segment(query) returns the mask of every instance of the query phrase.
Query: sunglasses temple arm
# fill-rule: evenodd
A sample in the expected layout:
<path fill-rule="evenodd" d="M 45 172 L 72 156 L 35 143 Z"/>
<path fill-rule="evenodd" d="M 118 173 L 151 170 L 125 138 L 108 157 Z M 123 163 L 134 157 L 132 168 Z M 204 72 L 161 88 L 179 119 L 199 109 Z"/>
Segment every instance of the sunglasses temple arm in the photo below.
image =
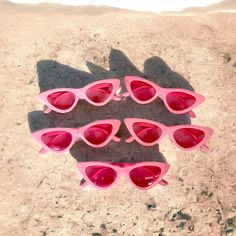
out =
<path fill-rule="evenodd" d="M 121 99 L 122 98 L 117 95 L 114 95 L 112 99 L 112 100 L 116 101 L 120 101 Z"/>
<path fill-rule="evenodd" d="M 47 114 L 51 112 L 53 110 L 51 108 L 47 107 L 46 107 L 43 112 Z"/>
<path fill-rule="evenodd" d="M 80 187 L 85 188 L 89 186 L 88 182 L 85 182 L 87 181 L 83 179 L 83 181 L 80 185 Z M 158 183 L 162 186 L 167 186 L 168 184 L 169 183 L 165 180 L 163 179 Z"/>
<path fill-rule="evenodd" d="M 134 141 L 134 137 L 132 136 L 128 138 L 124 141 L 127 143 L 130 143 Z"/>
<path fill-rule="evenodd" d="M 205 144 L 203 144 L 200 148 L 201 151 L 207 153 L 209 151 L 209 147 Z"/>
<path fill-rule="evenodd" d="M 113 139 L 113 141 L 118 142 L 122 139 L 116 136 L 114 136 Z"/>
<path fill-rule="evenodd" d="M 39 154 L 43 155 L 47 153 L 47 150 L 45 148 L 41 148 L 41 151 L 40 149 Z"/>
<path fill-rule="evenodd" d="M 125 93 L 121 94 L 121 98 L 124 100 L 128 97 L 130 96 L 129 92 L 123 92 Z"/>
<path fill-rule="evenodd" d="M 83 179 L 83 181 L 80 185 L 80 187 L 85 188 L 89 186 L 88 182 L 85 182 L 87 181 Z M 158 183 L 162 186 L 167 186 L 168 184 L 169 183 L 165 180 L 163 179 Z"/>
<path fill-rule="evenodd" d="M 168 184 L 169 183 L 165 180 L 163 179 L 158 183 L 162 186 L 167 186 Z"/>
<path fill-rule="evenodd" d="M 196 118 L 196 115 L 193 111 L 189 111 L 188 114 L 189 114 L 191 118 Z"/>

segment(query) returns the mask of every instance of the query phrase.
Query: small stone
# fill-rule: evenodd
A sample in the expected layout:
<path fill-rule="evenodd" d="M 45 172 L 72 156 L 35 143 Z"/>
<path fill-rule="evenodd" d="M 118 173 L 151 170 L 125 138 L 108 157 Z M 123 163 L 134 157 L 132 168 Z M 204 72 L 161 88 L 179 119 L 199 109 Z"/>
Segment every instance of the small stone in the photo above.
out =
<path fill-rule="evenodd" d="M 224 57 L 224 62 L 227 63 L 231 61 L 231 57 L 228 53 L 224 53 L 223 59 Z"/>
<path fill-rule="evenodd" d="M 149 210 L 153 210 L 157 207 L 155 203 L 150 203 L 146 204 L 146 205 L 148 209 Z"/>
<path fill-rule="evenodd" d="M 102 234 L 98 233 L 92 233 L 92 236 L 102 236 Z"/>
<path fill-rule="evenodd" d="M 106 229 L 106 225 L 104 223 L 100 225 L 100 227 L 103 231 L 104 230 Z"/>

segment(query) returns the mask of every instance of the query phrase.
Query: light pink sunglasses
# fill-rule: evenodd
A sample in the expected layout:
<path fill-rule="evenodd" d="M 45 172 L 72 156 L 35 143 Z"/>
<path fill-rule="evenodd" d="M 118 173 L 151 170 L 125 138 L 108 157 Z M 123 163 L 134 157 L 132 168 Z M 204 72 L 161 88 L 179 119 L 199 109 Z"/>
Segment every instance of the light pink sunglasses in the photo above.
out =
<path fill-rule="evenodd" d="M 48 108 L 43 112 L 48 113 L 52 111 L 52 110 L 61 113 L 66 113 L 71 111 L 77 104 L 79 99 L 84 99 L 91 104 L 97 106 L 102 106 L 106 104 L 111 100 L 119 101 L 120 97 L 116 95 L 120 86 L 120 80 L 116 79 L 108 79 L 106 80 L 102 80 L 94 82 L 82 88 L 75 89 L 73 88 L 62 88 L 50 90 L 44 92 L 39 94 L 40 99 Z"/>
<path fill-rule="evenodd" d="M 199 126 L 195 125 L 186 125 L 166 126 L 160 123 L 153 121 L 145 119 L 133 118 L 126 118 L 124 121 L 127 128 L 132 136 L 126 140 L 127 144 L 135 140 L 139 143 L 145 146 L 152 146 L 160 142 L 164 136 L 169 135 L 173 143 L 178 147 L 183 150 L 191 150 L 199 148 L 204 152 L 207 152 L 209 149 L 205 143 L 209 140 L 213 133 L 213 129 L 206 127 Z"/>
<path fill-rule="evenodd" d="M 98 148 L 102 147 L 109 143 L 112 140 L 117 142 L 121 139 L 114 135 L 118 132 L 121 122 L 118 120 L 111 119 L 107 120 L 100 120 L 86 125 L 82 127 L 76 128 L 53 128 L 45 129 L 32 133 L 32 135 L 42 146 L 42 150 L 41 148 L 40 154 L 44 154 L 49 151 L 56 153 L 63 153 L 70 149 L 75 142 L 82 140 L 89 145 L 93 147 Z"/>
<path fill-rule="evenodd" d="M 128 92 L 123 93 L 123 97 L 131 96 L 133 100 L 140 104 L 147 104 L 153 101 L 158 97 L 159 97 L 164 101 L 165 105 L 170 112 L 177 114 L 189 113 L 192 118 L 196 118 L 196 114 L 191 110 L 199 105 L 205 100 L 204 96 L 198 94 L 194 92 L 188 90 L 177 88 L 163 88 L 150 81 L 140 77 L 134 76 L 125 76 L 124 81 Z"/>
<path fill-rule="evenodd" d="M 188 125 L 166 126 L 160 123 L 146 119 L 132 118 L 126 118 L 124 121 L 127 128 L 132 136 L 126 140 L 127 144 L 135 140 L 145 146 L 152 146 L 160 142 L 163 137 L 168 134 L 175 145 L 183 150 L 191 150 L 199 148 L 206 153 L 209 149 L 206 143 L 212 135 L 213 131 L 211 128 L 194 125 Z M 114 135 L 118 132 L 121 122 L 118 120 L 111 119 L 107 120 L 100 120 L 78 128 L 53 128 L 45 129 L 32 133 L 32 135 L 42 146 L 40 153 L 43 154 L 49 151 L 56 153 L 63 153 L 70 149 L 74 143 L 82 139 L 85 142 L 92 147 L 99 148 L 104 146 L 112 140 L 118 142 L 120 141 L 120 138 Z"/>
<path fill-rule="evenodd" d="M 146 190 L 151 188 L 157 184 L 165 186 L 169 183 L 162 179 L 169 169 L 169 165 L 167 163 L 155 162 L 143 162 L 132 164 L 134 163 L 122 163 L 112 162 L 114 163 L 106 162 L 77 162 L 77 167 L 86 182 L 82 183 L 82 187 L 88 186 L 88 184 L 95 187 L 99 189 L 107 189 L 117 184 L 118 180 L 123 174 L 129 182 L 135 187 L 141 190 Z"/>

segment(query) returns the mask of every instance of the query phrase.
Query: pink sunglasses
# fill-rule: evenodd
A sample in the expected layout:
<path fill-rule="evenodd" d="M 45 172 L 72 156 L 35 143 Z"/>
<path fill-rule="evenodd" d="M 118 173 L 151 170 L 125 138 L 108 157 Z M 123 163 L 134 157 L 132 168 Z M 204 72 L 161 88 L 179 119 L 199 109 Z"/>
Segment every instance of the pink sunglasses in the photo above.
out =
<path fill-rule="evenodd" d="M 48 108 L 43 112 L 48 113 L 52 111 L 52 110 L 61 113 L 66 113 L 71 111 L 77 104 L 79 99 L 84 99 L 91 104 L 97 106 L 102 106 L 106 104 L 111 100 L 119 101 L 121 99 L 116 94 L 120 86 L 120 80 L 116 79 L 108 79 L 106 80 L 102 80 L 94 82 L 82 88 L 77 89 L 69 88 L 64 88 L 49 90 L 45 92 L 38 94 L 40 99 Z"/>
<path fill-rule="evenodd" d="M 199 146 L 202 151 L 207 152 L 209 148 L 205 143 L 209 140 L 213 133 L 211 128 L 194 125 L 188 125 L 166 126 L 157 122 L 145 119 L 133 118 L 126 118 L 124 121 L 127 128 L 132 136 L 126 140 L 127 144 L 135 140 L 145 146 L 152 146 L 160 142 L 163 137 L 168 134 L 171 138 L 172 142 L 178 147 L 183 150 L 191 150 L 199 148 Z M 43 147 L 39 153 L 44 154 L 48 151 L 51 151 L 55 153 L 63 153 L 70 149 L 74 143 L 82 139 L 84 142 L 93 147 L 98 148 L 102 147 L 109 143 L 111 140 L 119 142 L 120 138 L 114 135 L 118 132 L 121 122 L 118 120 L 111 119 L 107 120 L 100 120 L 78 128 L 53 128 L 45 129 L 32 133 L 32 135 Z"/>
<path fill-rule="evenodd" d="M 126 140 L 127 144 L 135 140 L 139 143 L 145 146 L 152 146 L 160 142 L 164 136 L 169 135 L 173 143 L 178 147 L 183 150 L 191 150 L 199 148 L 206 153 L 209 149 L 205 142 L 211 137 L 213 133 L 213 129 L 206 127 L 199 126 L 195 125 L 186 125 L 166 126 L 160 123 L 153 121 L 145 119 L 133 118 L 126 118 L 124 121 L 127 128 L 132 136 Z"/>
<path fill-rule="evenodd" d="M 158 96 L 164 101 L 165 105 L 170 112 L 177 114 L 189 113 L 192 118 L 196 118 L 196 114 L 191 110 L 199 105 L 205 100 L 204 96 L 198 94 L 194 92 L 188 90 L 177 88 L 163 88 L 148 80 L 135 76 L 126 76 L 124 79 L 126 87 L 128 91 L 122 95 L 125 97 L 131 96 L 133 100 L 140 104 L 147 104 L 155 100 Z"/>
<path fill-rule="evenodd" d="M 104 146 L 109 143 L 112 139 L 117 142 L 121 139 L 114 135 L 118 132 L 121 123 L 119 120 L 111 119 L 109 120 L 100 120 L 86 125 L 82 127 L 76 128 L 53 128 L 45 129 L 32 133 L 32 135 L 42 146 L 42 150 L 41 148 L 40 154 L 44 154 L 49 151 L 56 153 L 63 153 L 70 149 L 74 143 L 82 139 L 84 142 L 93 147 L 99 148 Z"/>
<path fill-rule="evenodd" d="M 86 182 L 82 183 L 81 187 L 85 187 L 89 184 L 99 189 L 107 189 L 115 185 L 123 174 L 131 184 L 135 187 L 141 190 L 146 190 L 151 188 L 157 184 L 165 186 L 169 183 L 162 179 L 169 169 L 169 165 L 167 163 L 155 162 L 142 162 L 134 164 L 132 163 L 122 163 L 92 162 L 77 162 L 77 167 Z"/>

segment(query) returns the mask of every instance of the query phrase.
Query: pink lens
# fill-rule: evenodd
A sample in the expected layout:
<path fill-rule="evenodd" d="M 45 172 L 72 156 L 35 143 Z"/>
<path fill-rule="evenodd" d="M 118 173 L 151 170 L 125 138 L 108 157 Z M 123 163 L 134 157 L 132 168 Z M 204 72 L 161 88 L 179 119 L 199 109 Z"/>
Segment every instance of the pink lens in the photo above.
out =
<path fill-rule="evenodd" d="M 51 131 L 53 132 L 49 132 L 42 135 L 41 139 L 45 145 L 46 145 L 50 148 L 56 151 L 60 151 L 64 150 L 71 144 L 72 140 L 72 136 L 70 133 L 63 131 Z"/>
<path fill-rule="evenodd" d="M 114 127 L 110 124 L 99 124 L 89 127 L 84 133 L 84 137 L 91 143 L 97 145 L 104 143 L 109 137 L 111 135 L 113 128 Z"/>
<path fill-rule="evenodd" d="M 176 130 L 174 133 L 174 137 L 176 142 L 182 147 L 187 148 L 191 148 L 195 146 L 201 142 L 205 136 L 205 132 L 204 132 L 201 130 L 193 128 L 181 128 L 183 129 Z"/>
<path fill-rule="evenodd" d="M 116 171 L 109 167 L 96 165 L 97 166 L 90 166 L 85 169 L 86 174 L 90 180 L 91 181 L 96 185 L 100 187 L 106 187 L 112 184 L 115 180 L 117 176 L 117 175 Z"/>
<path fill-rule="evenodd" d="M 141 166 L 143 167 L 138 167 L 131 170 L 130 174 L 129 174 L 132 181 L 135 184 L 139 187 L 143 187 L 144 188 L 152 185 L 156 182 L 159 177 L 161 173 L 161 171 L 160 167 L 154 166 Z"/>
<path fill-rule="evenodd" d="M 148 123 L 144 122 L 137 122 L 133 124 L 133 129 L 135 133 L 138 137 L 140 139 L 144 142 L 149 143 L 151 143 L 159 139 L 162 133 L 162 132 L 161 128 L 153 124 Z"/>
<path fill-rule="evenodd" d="M 92 101 L 96 103 L 101 103 L 105 101 L 111 94 L 113 90 L 113 85 L 109 83 L 100 83 L 102 84 L 95 85 L 89 88 L 86 92 L 87 97 Z"/>
<path fill-rule="evenodd" d="M 132 81 L 130 85 L 133 94 L 138 100 L 143 101 L 147 101 L 151 99 L 151 98 L 155 96 L 156 92 L 155 88 L 153 87 L 149 84 L 144 82 L 138 81 Z"/>
<path fill-rule="evenodd" d="M 68 109 L 74 104 L 75 100 L 75 95 L 73 93 L 65 91 L 61 91 L 63 92 L 56 92 L 49 95 L 48 96 L 47 98 L 48 102 L 58 109 L 62 110 L 66 110 Z"/>
<path fill-rule="evenodd" d="M 189 94 L 181 92 L 171 92 L 167 94 L 166 98 L 167 102 L 170 107 L 171 108 L 176 111 L 181 111 L 186 109 L 190 107 L 196 102 L 196 98 L 193 96 Z"/>

